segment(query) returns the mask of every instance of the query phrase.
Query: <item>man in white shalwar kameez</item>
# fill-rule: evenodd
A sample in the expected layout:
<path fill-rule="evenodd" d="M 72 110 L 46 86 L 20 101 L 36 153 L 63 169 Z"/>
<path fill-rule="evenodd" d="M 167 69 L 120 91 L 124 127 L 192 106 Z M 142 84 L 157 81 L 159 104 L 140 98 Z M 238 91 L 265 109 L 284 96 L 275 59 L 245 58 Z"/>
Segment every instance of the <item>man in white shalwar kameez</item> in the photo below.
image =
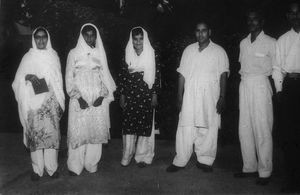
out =
<path fill-rule="evenodd" d="M 92 24 L 86 24 L 82 26 L 78 42 L 75 48 L 70 51 L 67 61 L 66 78 L 66 84 L 67 92 L 70 97 L 69 110 L 68 133 L 68 158 L 67 163 L 70 175 L 75 176 L 80 174 L 84 167 L 88 172 L 93 173 L 97 171 L 97 166 L 102 154 L 102 144 L 107 142 L 110 137 L 109 128 L 110 128 L 109 109 L 109 104 L 114 98 L 113 93 L 116 87 L 108 69 L 106 56 L 100 35 L 96 26 Z"/>
<path fill-rule="evenodd" d="M 226 82 L 229 69 L 229 64 L 227 55 L 224 49 L 210 40 L 211 31 L 207 23 L 203 22 L 199 22 L 196 26 L 195 34 L 198 41 L 190 45 L 184 50 L 181 61 L 180 66 L 177 70 L 179 73 L 179 78 L 178 99 L 180 112 L 176 138 L 176 155 L 171 166 L 167 167 L 167 172 L 175 172 L 185 167 L 189 160 L 193 152 L 193 144 L 197 157 L 197 167 L 205 172 L 209 172 L 213 171 L 212 166 L 216 156 L 218 131 L 220 124 L 220 114 L 224 107 Z"/>
<path fill-rule="evenodd" d="M 274 78 L 278 98 L 281 105 L 281 116 L 282 122 L 280 130 L 280 139 L 283 150 L 285 161 L 286 183 L 281 192 L 292 193 L 300 193 L 300 160 L 299 156 L 300 146 L 300 73 L 300 4 L 298 0 L 294 2 L 289 4 L 287 15 L 287 18 L 292 28 L 278 39 L 276 47 L 276 51 L 277 67 L 274 68 L 272 77 Z"/>
<path fill-rule="evenodd" d="M 25 146 L 30 150 L 33 172 L 31 175 L 31 180 L 36 181 L 43 176 L 44 170 L 53 178 L 58 178 L 59 174 L 57 170 L 58 166 L 57 160 L 60 138 L 60 131 L 59 122 L 65 108 L 65 99 L 63 89 L 63 84 L 59 57 L 56 52 L 52 49 L 50 36 L 47 30 L 43 27 L 39 27 L 32 33 L 32 47 L 23 57 L 12 85 L 18 105 L 19 115 L 21 123 L 23 127 L 24 141 Z M 42 86 L 42 81 L 44 81 L 44 85 Z"/>
<path fill-rule="evenodd" d="M 276 40 L 265 34 L 263 30 L 264 19 L 259 10 L 250 10 L 247 15 L 247 21 L 250 34 L 240 42 L 240 55 L 239 60 L 241 64 L 241 71 L 240 69 L 241 79 L 239 97 L 240 114 L 239 121 L 239 135 L 243 161 L 243 169 L 241 172 L 233 174 L 237 178 L 243 178 L 251 176 L 257 176 L 257 171 L 259 174 L 259 179 L 255 182 L 259 185 L 266 185 L 269 181 L 272 171 L 272 138 L 273 116 L 272 94 L 272 90 L 268 76 L 270 76 L 272 72 L 272 68 L 275 64 L 276 60 L 275 56 Z"/>

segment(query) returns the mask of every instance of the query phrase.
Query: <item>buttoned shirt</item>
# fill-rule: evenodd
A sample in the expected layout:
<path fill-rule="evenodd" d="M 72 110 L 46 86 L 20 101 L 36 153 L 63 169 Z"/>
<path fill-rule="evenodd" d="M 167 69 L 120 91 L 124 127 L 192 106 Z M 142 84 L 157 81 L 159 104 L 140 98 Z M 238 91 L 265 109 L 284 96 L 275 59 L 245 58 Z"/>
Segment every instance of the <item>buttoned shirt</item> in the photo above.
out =
<path fill-rule="evenodd" d="M 300 33 L 298 33 L 293 29 L 291 29 L 291 30 L 282 35 L 278 40 L 276 46 L 276 53 L 277 65 L 274 69 L 273 74 L 273 78 L 275 82 L 276 89 L 277 91 L 281 91 L 282 87 L 282 82 L 283 78 L 286 73 L 300 73 Z"/>
<path fill-rule="evenodd" d="M 272 67 L 276 64 L 276 40 L 273 38 L 267 35 L 262 31 L 256 38 L 255 42 L 251 42 L 251 34 L 249 34 L 246 38 L 241 41 L 240 46 L 240 50 L 239 61 L 241 64 L 240 74 L 243 76 L 248 75 L 254 75 L 258 76 L 262 75 L 267 76 L 271 75 L 272 71 Z"/>

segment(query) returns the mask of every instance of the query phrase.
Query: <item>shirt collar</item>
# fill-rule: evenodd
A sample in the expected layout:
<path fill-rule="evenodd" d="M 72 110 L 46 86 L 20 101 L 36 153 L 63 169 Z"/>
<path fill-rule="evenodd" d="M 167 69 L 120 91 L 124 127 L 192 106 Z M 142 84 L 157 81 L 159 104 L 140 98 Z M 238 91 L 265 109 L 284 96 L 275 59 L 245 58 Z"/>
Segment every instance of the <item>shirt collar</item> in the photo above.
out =
<path fill-rule="evenodd" d="M 300 33 L 300 31 L 298 34 L 292 27 L 290 31 L 291 32 L 294 34 L 295 34 L 299 35 Z"/>
<path fill-rule="evenodd" d="M 256 38 L 254 42 L 253 43 L 258 40 L 261 40 L 263 38 L 265 34 L 263 30 L 262 30 Z M 251 33 L 249 33 L 249 36 L 248 34 L 247 38 L 251 44 Z"/>

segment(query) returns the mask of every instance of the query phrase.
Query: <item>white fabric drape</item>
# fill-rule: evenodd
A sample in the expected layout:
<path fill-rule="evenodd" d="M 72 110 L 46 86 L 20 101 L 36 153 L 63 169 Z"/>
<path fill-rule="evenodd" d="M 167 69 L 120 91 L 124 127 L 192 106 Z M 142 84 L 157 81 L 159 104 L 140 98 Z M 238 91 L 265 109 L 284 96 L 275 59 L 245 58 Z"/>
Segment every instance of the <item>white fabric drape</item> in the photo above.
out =
<path fill-rule="evenodd" d="M 70 51 L 67 61 L 66 74 L 66 86 L 67 92 L 70 97 L 68 128 L 68 143 L 74 149 L 84 144 L 92 143 L 90 144 L 106 143 L 109 138 L 110 119 L 109 110 L 109 105 L 112 100 L 114 100 L 113 92 L 115 91 L 116 87 L 108 68 L 106 56 L 101 38 L 97 27 L 92 24 L 88 23 L 82 26 L 76 47 Z M 82 29 L 86 26 L 92 26 L 96 31 L 96 41 L 95 48 L 91 48 L 84 39 L 82 33 Z M 81 109 L 77 100 L 80 96 L 87 102 L 89 106 L 87 109 Z M 100 96 L 104 98 L 101 106 L 95 107 L 93 105 L 94 101 Z"/>
<path fill-rule="evenodd" d="M 44 78 L 48 86 L 51 85 L 53 89 L 55 95 L 60 105 L 63 110 L 65 109 L 65 99 L 63 89 L 63 83 L 62 79 L 60 61 L 58 56 L 56 52 L 52 49 L 50 36 L 47 30 L 43 29 L 48 33 L 48 39 L 47 43 L 46 48 L 42 50 L 38 49 L 35 42 L 34 37 L 35 30 L 32 35 L 32 47 L 23 57 L 18 69 L 14 80 L 12 85 L 18 105 L 19 117 L 23 127 L 25 133 L 28 125 L 27 120 L 27 114 L 29 110 L 33 109 L 37 109 L 41 106 L 47 95 L 46 93 L 36 94 L 34 93 L 33 88 L 31 82 L 25 80 L 26 75 L 31 74 L 36 75 L 39 79 Z M 24 143 L 26 146 L 26 136 L 24 136 Z"/>
<path fill-rule="evenodd" d="M 108 88 L 109 94 L 108 98 L 106 98 L 106 101 L 110 102 L 114 100 L 113 92 L 116 90 L 116 86 L 114 81 L 110 73 L 107 62 L 107 59 L 103 44 L 98 28 L 93 24 L 89 23 L 82 25 L 80 32 L 82 32 L 82 29 L 86 26 L 91 26 L 95 28 L 96 32 L 97 35 L 95 48 L 90 48 L 92 47 L 88 46 L 83 37 L 82 33 L 80 33 L 78 41 L 76 46 L 73 51 L 73 55 L 76 56 L 76 61 L 84 60 L 86 56 L 90 55 L 90 56 L 94 57 L 99 60 L 101 64 L 103 69 L 102 71 L 102 75 L 103 81 L 106 87 Z"/>
<path fill-rule="evenodd" d="M 144 74 L 143 79 L 147 84 L 149 88 L 150 89 L 151 89 L 155 81 L 156 66 L 155 65 L 155 54 L 148 37 L 148 33 L 142 28 L 140 27 L 136 27 L 132 29 L 130 33 L 130 37 L 125 51 L 125 60 L 128 65 L 128 68 L 133 69 L 133 72 L 143 72 Z M 134 49 L 133 44 L 132 34 L 132 30 L 137 28 L 141 28 L 143 32 L 143 49 L 142 53 L 138 56 Z"/>

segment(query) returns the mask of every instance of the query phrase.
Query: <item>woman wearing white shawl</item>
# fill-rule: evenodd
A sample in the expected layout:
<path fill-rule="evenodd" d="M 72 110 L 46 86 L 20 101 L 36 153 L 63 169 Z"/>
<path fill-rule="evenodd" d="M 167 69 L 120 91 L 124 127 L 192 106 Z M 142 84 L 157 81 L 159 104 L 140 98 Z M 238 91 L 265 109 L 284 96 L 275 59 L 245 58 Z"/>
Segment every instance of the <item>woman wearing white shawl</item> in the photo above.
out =
<path fill-rule="evenodd" d="M 121 166 L 128 166 L 135 152 L 135 160 L 138 164 L 138 166 L 143 167 L 152 163 L 152 160 L 154 156 L 154 134 L 153 109 L 157 104 L 157 91 L 159 88 L 159 81 L 157 78 L 157 73 L 155 61 L 155 54 L 148 38 L 148 35 L 146 31 L 140 27 L 136 27 L 131 30 L 129 40 L 125 52 L 125 62 L 119 75 L 119 82 L 120 104 L 123 110 L 122 135 L 123 133 L 123 156 L 121 162 Z M 137 139 L 137 146 L 134 145 Z"/>
<path fill-rule="evenodd" d="M 37 180 L 43 175 L 44 167 L 50 176 L 57 178 L 58 176 L 57 167 L 57 157 L 59 146 L 60 137 L 59 122 L 65 107 L 64 106 L 64 98 L 63 85 L 61 73 L 60 61 L 58 55 L 52 48 L 49 33 L 45 28 L 39 27 L 33 32 L 32 39 L 32 47 L 24 56 L 21 62 L 12 85 L 18 105 L 19 115 L 24 131 L 24 143 L 26 147 L 30 149 L 33 169 L 32 180 Z M 35 93 L 34 88 L 44 88 L 42 93 Z M 47 86 L 42 86 L 41 84 L 44 78 Z"/>
<path fill-rule="evenodd" d="M 82 26 L 76 47 L 70 51 L 67 61 L 66 76 L 66 84 L 67 92 L 70 97 L 69 109 L 68 132 L 68 158 L 67 165 L 71 175 L 78 175 L 82 172 L 83 168 L 92 173 L 97 171 L 97 165 L 101 157 L 102 151 L 102 144 L 107 142 L 110 136 L 109 131 L 110 126 L 109 111 L 109 103 L 114 100 L 113 92 L 115 91 L 116 87 L 108 68 L 106 56 L 101 38 L 98 30 L 95 25 L 89 23 Z"/>

